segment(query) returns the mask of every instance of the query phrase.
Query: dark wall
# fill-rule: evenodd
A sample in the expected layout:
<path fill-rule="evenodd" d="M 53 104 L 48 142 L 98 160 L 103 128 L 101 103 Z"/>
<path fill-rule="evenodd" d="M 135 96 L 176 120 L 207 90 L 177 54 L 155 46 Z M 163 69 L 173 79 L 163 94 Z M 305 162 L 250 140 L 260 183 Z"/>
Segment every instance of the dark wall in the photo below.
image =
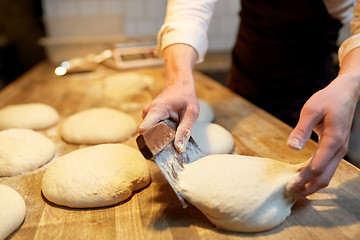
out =
<path fill-rule="evenodd" d="M 38 39 L 44 35 L 44 28 L 41 19 L 42 13 L 41 0 L 0 0 L 0 88 L 14 80 L 30 68 L 45 58 L 44 51 L 38 44 Z"/>

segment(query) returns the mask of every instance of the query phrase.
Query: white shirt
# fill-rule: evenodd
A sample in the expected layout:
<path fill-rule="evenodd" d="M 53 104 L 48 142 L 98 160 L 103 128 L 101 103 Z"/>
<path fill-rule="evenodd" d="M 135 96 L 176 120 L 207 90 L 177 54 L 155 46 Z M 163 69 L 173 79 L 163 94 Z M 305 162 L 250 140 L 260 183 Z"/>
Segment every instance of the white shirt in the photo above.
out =
<path fill-rule="evenodd" d="M 156 51 L 158 55 L 162 55 L 163 49 L 172 44 L 177 43 L 184 43 L 190 45 L 196 50 L 198 57 L 196 62 L 202 62 L 208 48 L 208 42 L 207 33 L 212 15 L 213 15 L 215 4 L 217 0 L 168 0 L 167 11 L 164 23 L 158 33 L 158 45 Z M 351 21 L 351 30 L 352 36 L 345 40 L 341 45 L 339 49 L 339 59 L 340 65 L 343 58 L 348 52 L 357 47 L 360 47 L 360 0 L 323 0 L 325 6 L 332 17 L 339 20 L 343 23 Z"/>

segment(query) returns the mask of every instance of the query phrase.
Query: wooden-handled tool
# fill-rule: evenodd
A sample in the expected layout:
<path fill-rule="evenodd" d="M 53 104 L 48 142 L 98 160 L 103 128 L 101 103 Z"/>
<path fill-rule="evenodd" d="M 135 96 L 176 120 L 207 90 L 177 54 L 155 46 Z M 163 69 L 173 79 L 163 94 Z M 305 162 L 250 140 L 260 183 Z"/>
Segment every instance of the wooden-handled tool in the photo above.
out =
<path fill-rule="evenodd" d="M 187 205 L 181 190 L 178 185 L 178 173 L 183 170 L 185 165 L 205 156 L 191 136 L 184 151 L 180 153 L 176 150 L 173 143 L 176 135 L 177 123 L 169 119 L 165 120 L 160 122 L 137 137 L 136 141 L 139 149 L 145 158 L 149 159 L 153 158 L 159 167 L 162 173 L 177 195 L 183 206 L 185 209 Z"/>

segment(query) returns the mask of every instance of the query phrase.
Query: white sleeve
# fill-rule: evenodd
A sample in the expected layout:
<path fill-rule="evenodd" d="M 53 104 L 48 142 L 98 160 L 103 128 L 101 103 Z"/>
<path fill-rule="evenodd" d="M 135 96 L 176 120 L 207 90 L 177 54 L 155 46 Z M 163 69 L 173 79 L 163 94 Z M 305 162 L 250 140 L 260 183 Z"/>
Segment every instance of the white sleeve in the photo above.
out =
<path fill-rule="evenodd" d="M 197 51 L 197 62 L 203 62 L 208 46 L 208 42 L 207 33 L 212 15 L 213 13 L 216 0 L 169 0 L 168 2 L 166 15 L 164 23 L 160 29 L 157 36 L 157 42 L 156 55 L 162 56 L 163 49 L 168 46 L 177 43 L 183 43 L 191 46 Z"/>
<path fill-rule="evenodd" d="M 342 61 L 345 55 L 353 49 L 359 47 L 360 47 L 360 0 L 357 0 L 353 13 L 354 13 L 354 17 L 351 21 L 350 23 L 351 27 L 351 32 L 352 36 L 345 40 L 341 45 L 338 52 L 339 64 L 341 66 Z"/>

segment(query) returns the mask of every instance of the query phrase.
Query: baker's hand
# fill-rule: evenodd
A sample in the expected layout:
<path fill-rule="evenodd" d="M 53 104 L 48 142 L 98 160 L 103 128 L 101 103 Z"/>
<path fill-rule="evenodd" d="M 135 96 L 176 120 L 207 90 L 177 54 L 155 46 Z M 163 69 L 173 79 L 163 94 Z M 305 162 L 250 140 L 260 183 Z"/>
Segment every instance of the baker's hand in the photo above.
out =
<path fill-rule="evenodd" d="M 302 198 L 315 192 L 328 185 L 340 161 L 345 155 L 347 151 L 352 120 L 359 95 L 359 84 L 360 80 L 358 75 L 346 74 L 338 76 L 332 83 L 322 90 L 314 94 L 305 104 L 301 112 L 298 124 L 288 138 L 288 146 L 294 149 L 301 149 L 307 142 L 313 130 L 318 134 L 319 138 L 318 148 L 310 161 L 299 173 L 297 178 L 288 191 L 297 199 Z"/>
<path fill-rule="evenodd" d="M 184 44 L 174 44 L 164 49 L 165 72 L 166 86 L 162 93 L 157 96 L 150 104 L 144 107 L 143 112 L 144 121 L 139 128 L 139 133 L 141 133 L 148 129 L 160 121 L 169 118 L 171 118 L 179 123 L 174 141 L 175 147 L 179 152 L 183 151 L 190 136 L 192 127 L 193 127 L 198 117 L 199 111 L 199 104 L 196 96 L 193 76 L 192 73 L 193 68 L 197 55 L 194 49 L 188 45 Z"/>
<path fill-rule="evenodd" d="M 175 146 L 178 151 L 181 152 L 183 151 L 190 136 L 191 130 L 197 119 L 199 111 L 199 104 L 194 91 L 187 91 L 185 87 L 171 86 L 168 87 L 159 95 L 148 105 L 143 109 L 143 116 L 144 120 L 142 124 L 139 129 L 139 133 L 141 133 L 148 129 L 155 124 L 164 119 L 171 118 L 179 123 L 175 139 Z"/>

